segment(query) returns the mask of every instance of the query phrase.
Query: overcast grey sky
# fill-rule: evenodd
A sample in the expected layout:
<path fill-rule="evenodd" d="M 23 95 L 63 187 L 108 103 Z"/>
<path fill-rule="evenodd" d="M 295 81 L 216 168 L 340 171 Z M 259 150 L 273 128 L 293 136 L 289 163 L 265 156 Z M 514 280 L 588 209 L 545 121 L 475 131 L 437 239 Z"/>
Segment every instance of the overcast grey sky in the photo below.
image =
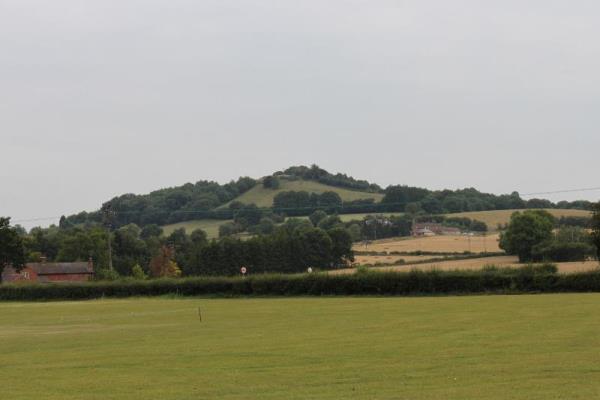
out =
<path fill-rule="evenodd" d="M 97 209 L 104 200 L 126 192 L 140 193 L 206 178 L 224 182 L 242 175 L 258 177 L 291 165 L 315 163 L 333 172 L 343 172 L 384 185 L 396 183 L 439 189 L 472 186 L 491 193 L 530 192 L 598 186 L 598 151 L 600 143 L 600 1 L 504 0 L 318 1 L 248 0 L 156 1 L 150 0 L 54 1 L 0 0 L 0 213 L 18 220 Z M 600 191 L 546 197 L 553 199 L 600 198 Z"/>

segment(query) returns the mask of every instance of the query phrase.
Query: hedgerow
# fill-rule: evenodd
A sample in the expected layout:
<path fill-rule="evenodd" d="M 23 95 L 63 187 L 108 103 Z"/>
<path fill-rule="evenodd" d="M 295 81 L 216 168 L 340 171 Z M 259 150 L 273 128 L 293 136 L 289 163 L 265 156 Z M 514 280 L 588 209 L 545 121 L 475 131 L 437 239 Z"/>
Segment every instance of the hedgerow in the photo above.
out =
<path fill-rule="evenodd" d="M 364 271 L 354 274 L 343 274 L 335 275 L 326 273 L 282 275 L 258 275 L 245 277 L 212 277 L 135 281 L 95 282 L 60 284 L 0 284 L 0 300 L 30 301 L 35 300 L 73 300 L 143 296 L 179 295 L 184 296 L 321 296 L 344 295 L 425 295 L 452 294 L 511 293 L 590 292 L 600 292 L 600 270 L 559 275 L 553 265 L 538 267 L 530 266 L 516 269 L 488 267 L 478 271 L 436 271 L 382 272 Z"/>

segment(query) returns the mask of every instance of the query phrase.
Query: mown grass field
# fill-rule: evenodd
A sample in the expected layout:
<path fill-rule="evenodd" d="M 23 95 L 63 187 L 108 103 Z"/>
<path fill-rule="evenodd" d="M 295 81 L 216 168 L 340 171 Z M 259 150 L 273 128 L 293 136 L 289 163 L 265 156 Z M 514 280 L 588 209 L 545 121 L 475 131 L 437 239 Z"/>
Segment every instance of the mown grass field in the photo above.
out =
<path fill-rule="evenodd" d="M 391 298 L 194 299 L 141 299 L 38 303 L 0 303 L 0 382 L 3 398 L 14 400 L 59 399 L 277 399 L 588 399 L 600 397 L 599 333 L 600 294 L 566 294 L 558 295 L 486 296 Z M 198 317 L 198 306 L 202 311 L 202 323 Z"/>

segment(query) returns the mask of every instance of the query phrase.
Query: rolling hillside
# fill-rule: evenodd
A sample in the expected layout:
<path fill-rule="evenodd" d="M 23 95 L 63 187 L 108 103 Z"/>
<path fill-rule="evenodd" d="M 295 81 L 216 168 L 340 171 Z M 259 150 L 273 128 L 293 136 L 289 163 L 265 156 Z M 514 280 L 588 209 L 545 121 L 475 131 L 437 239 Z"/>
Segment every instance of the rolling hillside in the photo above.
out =
<path fill-rule="evenodd" d="M 199 220 L 191 220 L 163 226 L 163 234 L 168 236 L 177 229 L 184 228 L 187 233 L 190 234 L 197 229 L 201 229 L 206 232 L 208 239 L 218 238 L 219 234 L 219 226 L 223 224 L 228 222 L 232 222 L 232 220 L 225 220 L 203 219 Z"/>
<path fill-rule="evenodd" d="M 512 214 L 516 211 L 525 211 L 523 210 L 497 210 L 493 211 L 469 212 L 462 213 L 446 214 L 447 217 L 465 217 L 481 221 L 486 223 L 489 230 L 493 232 L 497 230 L 498 224 L 504 224 L 508 223 Z M 189 233 L 196 229 L 201 229 L 205 231 L 209 238 L 218 238 L 218 227 L 227 222 L 231 222 L 231 220 L 200 219 L 201 220 L 192 220 L 163 226 L 164 234 L 168 235 L 176 229 L 183 228 Z M 547 209 L 551 214 L 558 218 L 562 216 L 589 216 L 590 212 L 582 210 L 562 209 Z M 355 220 L 362 220 L 365 216 L 374 214 L 359 213 L 361 214 L 346 214 L 340 215 L 340 219 L 344 222 Z M 400 215 L 403 213 L 383 213 L 378 215 Z M 250 191 L 259 190 L 257 187 Z M 261 185 L 260 190 L 265 191 Z M 363 193 L 361 192 L 356 192 L 348 191 L 354 193 Z M 308 217 L 298 217 L 302 219 Z M 373 194 L 375 197 L 379 194 Z M 312 184 L 315 182 L 308 182 Z M 370 193 L 365 194 L 370 195 Z"/>
<path fill-rule="evenodd" d="M 492 211 L 467 212 L 451 214 L 447 214 L 448 217 L 464 217 L 485 222 L 490 231 L 496 231 L 499 224 L 503 225 L 508 223 L 512 214 L 516 211 L 525 211 L 523 210 L 496 210 Z M 582 217 L 590 216 L 590 212 L 585 210 L 565 209 L 545 209 L 556 218 L 571 216 Z"/>
<path fill-rule="evenodd" d="M 273 206 L 273 199 L 279 193 L 285 191 L 305 191 L 311 193 L 316 193 L 320 194 L 329 191 L 337 193 L 342 199 L 342 201 L 349 201 L 367 199 L 373 199 L 377 202 L 381 201 L 384 195 L 380 193 L 374 193 L 364 192 L 326 185 L 318 182 L 307 180 L 292 180 L 280 179 L 280 187 L 277 189 L 268 189 L 263 187 L 262 183 L 259 183 L 251 189 L 234 199 L 233 201 L 239 201 L 245 204 L 253 203 L 260 207 L 268 208 Z M 218 208 L 224 208 L 231 203 L 227 203 Z"/>

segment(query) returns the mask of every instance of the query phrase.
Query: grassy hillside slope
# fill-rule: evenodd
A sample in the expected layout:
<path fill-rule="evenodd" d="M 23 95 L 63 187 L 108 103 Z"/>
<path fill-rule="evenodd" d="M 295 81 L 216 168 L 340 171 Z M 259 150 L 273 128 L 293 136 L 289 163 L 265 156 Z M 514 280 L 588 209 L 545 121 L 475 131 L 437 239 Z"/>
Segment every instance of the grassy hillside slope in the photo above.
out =
<path fill-rule="evenodd" d="M 597 349 L 600 344 L 600 319 L 589 317 L 600 313 L 600 293 L 502 296 L 381 297 L 254 299 L 138 299 L 35 303 L 0 302 L 0 331 L 3 368 L 1 378 L 3 398 L 14 400 L 55 400 L 220 399 L 224 400 L 259 399 L 349 399 L 480 400 L 513 399 L 594 399 L 600 392 Z"/>
<path fill-rule="evenodd" d="M 253 203 L 260 207 L 272 207 L 274 197 L 279 193 L 285 191 L 305 191 L 311 193 L 321 193 L 329 191 L 335 192 L 341 197 L 343 201 L 350 201 L 364 199 L 374 199 L 377 203 L 383 198 L 383 194 L 355 191 L 348 189 L 331 186 L 312 181 L 302 180 L 296 180 L 292 181 L 283 179 L 280 179 L 280 188 L 275 190 L 271 189 L 265 189 L 261 182 L 253 188 L 233 200 L 238 201 L 248 204 Z M 219 207 L 227 207 L 229 203 Z"/>
<path fill-rule="evenodd" d="M 498 225 L 508 223 L 512 214 L 517 211 L 525 211 L 523 210 L 497 210 L 493 211 L 467 212 L 462 213 L 448 214 L 447 217 L 464 217 L 485 222 L 489 230 L 497 230 Z M 568 209 L 545 209 L 550 213 L 557 218 L 570 216 L 585 217 L 592 215 L 589 211 Z"/>
<path fill-rule="evenodd" d="M 203 219 L 195 220 L 185 221 L 173 224 L 167 225 L 162 227 L 164 235 L 169 235 L 177 229 L 184 228 L 188 234 L 191 234 L 194 230 L 198 229 L 202 229 L 206 232 L 209 239 L 218 238 L 219 226 L 227 222 L 232 222 L 232 220 L 223 220 Z"/>
<path fill-rule="evenodd" d="M 446 217 L 465 217 L 481 221 L 487 224 L 490 231 L 496 231 L 498 224 L 504 224 L 508 223 L 512 214 L 516 211 L 524 211 L 522 210 L 497 210 L 495 211 L 467 212 L 463 213 L 447 214 Z M 176 229 L 185 228 L 188 234 L 197 229 L 202 229 L 207 232 L 209 238 L 218 238 L 218 227 L 227 222 L 231 222 L 231 220 L 221 220 L 202 219 L 198 220 L 192 220 L 163 226 L 164 233 L 168 235 Z M 562 216 L 589 216 L 590 212 L 582 210 L 560 209 L 547 209 L 551 214 L 558 218 Z M 348 214 L 340 215 L 341 220 L 345 222 L 353 220 L 362 220 L 365 216 L 374 214 L 360 213 L 358 214 Z M 380 213 L 379 215 L 387 216 L 394 215 L 402 215 L 402 213 Z M 261 185 L 260 190 L 266 190 Z M 302 219 L 308 217 L 298 217 Z M 363 193 L 348 191 L 354 193 Z M 379 194 L 373 194 L 375 197 Z M 257 188 L 251 189 L 256 190 Z"/>

